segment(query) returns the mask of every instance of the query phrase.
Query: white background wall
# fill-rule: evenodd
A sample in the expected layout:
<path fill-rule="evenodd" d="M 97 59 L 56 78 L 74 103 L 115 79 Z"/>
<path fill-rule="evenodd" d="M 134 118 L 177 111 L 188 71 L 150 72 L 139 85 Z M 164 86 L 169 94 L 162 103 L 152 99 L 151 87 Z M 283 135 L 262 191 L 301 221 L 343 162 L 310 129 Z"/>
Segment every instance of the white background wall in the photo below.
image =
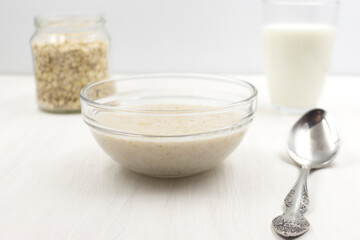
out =
<path fill-rule="evenodd" d="M 0 73 L 32 73 L 32 66 L 29 39 L 34 30 L 33 23 L 33 16 L 40 13 L 55 12 L 104 12 L 107 20 L 107 27 L 112 37 L 113 72 L 147 72 L 170 71 L 248 73 L 262 72 L 261 25 L 261 0 L 59 0 L 55 1 L 43 0 L 0 0 Z M 334 52 L 331 72 L 345 74 L 360 74 L 360 0 L 342 0 L 337 39 Z"/>

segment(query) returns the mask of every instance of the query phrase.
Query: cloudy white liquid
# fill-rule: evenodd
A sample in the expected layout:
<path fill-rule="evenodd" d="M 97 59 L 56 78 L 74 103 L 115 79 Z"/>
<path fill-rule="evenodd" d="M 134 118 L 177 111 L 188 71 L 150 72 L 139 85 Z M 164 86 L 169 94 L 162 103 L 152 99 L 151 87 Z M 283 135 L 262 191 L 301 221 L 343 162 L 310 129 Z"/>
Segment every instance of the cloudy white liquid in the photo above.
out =
<path fill-rule="evenodd" d="M 320 96 L 323 85 L 329 68 L 335 33 L 335 28 L 329 25 L 315 24 L 270 24 L 264 26 L 263 31 L 266 73 L 272 101 L 275 105 L 291 108 L 308 108 L 316 105 Z"/>
<path fill-rule="evenodd" d="M 224 112 L 220 113 L 176 116 L 177 115 L 130 115 L 111 113 L 105 113 L 98 116 L 98 120 L 102 125 L 120 132 L 130 133 L 140 135 L 145 135 L 148 137 L 135 136 L 131 136 L 111 134 L 93 129 L 92 131 L 98 143 L 111 158 L 118 162 L 123 166 L 130 170 L 152 176 L 169 177 L 177 177 L 190 175 L 207 170 L 215 166 L 227 157 L 238 145 L 241 141 L 247 129 L 247 125 L 243 126 L 237 126 L 244 116 L 234 112 Z M 159 110 L 166 109 L 178 110 L 185 109 L 195 109 L 200 106 L 162 104 L 164 105 L 148 105 L 138 106 L 142 109 L 155 109 Z M 187 137 L 176 137 L 174 136 L 192 135 Z M 202 135 L 193 135 L 193 134 L 207 133 Z"/>

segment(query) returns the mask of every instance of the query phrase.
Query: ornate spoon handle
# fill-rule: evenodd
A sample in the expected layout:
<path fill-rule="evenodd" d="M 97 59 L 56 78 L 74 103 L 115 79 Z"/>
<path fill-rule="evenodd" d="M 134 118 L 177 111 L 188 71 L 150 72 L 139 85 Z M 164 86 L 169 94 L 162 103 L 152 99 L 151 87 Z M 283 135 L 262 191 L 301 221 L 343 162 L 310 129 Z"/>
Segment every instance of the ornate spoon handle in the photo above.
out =
<path fill-rule="evenodd" d="M 309 204 L 309 200 L 307 188 L 307 177 L 309 173 L 310 169 L 309 167 L 302 167 L 301 173 L 295 184 L 286 197 L 284 201 L 286 208 L 285 212 L 281 215 L 273 219 L 272 223 L 275 231 L 280 235 L 287 237 L 295 237 L 303 234 L 309 230 L 310 223 L 303 217 L 303 213 L 305 213 L 307 209 Z"/>

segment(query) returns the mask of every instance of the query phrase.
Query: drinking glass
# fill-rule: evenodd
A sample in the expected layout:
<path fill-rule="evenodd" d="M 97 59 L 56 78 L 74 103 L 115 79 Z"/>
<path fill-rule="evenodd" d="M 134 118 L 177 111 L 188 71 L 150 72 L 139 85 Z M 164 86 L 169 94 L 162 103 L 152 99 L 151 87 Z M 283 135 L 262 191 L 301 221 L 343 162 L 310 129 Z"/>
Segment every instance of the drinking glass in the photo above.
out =
<path fill-rule="evenodd" d="M 336 21 L 338 13 L 339 1 L 329 0 L 263 0 L 263 12 L 264 18 L 263 31 L 263 35 L 265 62 L 265 71 L 272 103 L 275 107 L 282 112 L 303 112 L 313 107 L 315 107 L 319 99 L 329 67 L 336 29 Z"/>

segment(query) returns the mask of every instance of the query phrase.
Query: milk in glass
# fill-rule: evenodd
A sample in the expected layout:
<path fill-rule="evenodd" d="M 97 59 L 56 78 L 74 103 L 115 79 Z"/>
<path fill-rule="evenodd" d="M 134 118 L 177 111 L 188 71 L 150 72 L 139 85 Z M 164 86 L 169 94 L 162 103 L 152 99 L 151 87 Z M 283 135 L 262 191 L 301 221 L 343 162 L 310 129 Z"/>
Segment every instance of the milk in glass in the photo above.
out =
<path fill-rule="evenodd" d="M 268 86 L 270 90 L 270 94 L 273 104 L 284 107 L 293 108 L 308 108 L 316 105 L 320 96 L 321 91 L 329 66 L 335 33 L 335 29 L 332 25 L 318 24 L 266 24 L 263 28 L 266 73 L 268 80 Z"/>

